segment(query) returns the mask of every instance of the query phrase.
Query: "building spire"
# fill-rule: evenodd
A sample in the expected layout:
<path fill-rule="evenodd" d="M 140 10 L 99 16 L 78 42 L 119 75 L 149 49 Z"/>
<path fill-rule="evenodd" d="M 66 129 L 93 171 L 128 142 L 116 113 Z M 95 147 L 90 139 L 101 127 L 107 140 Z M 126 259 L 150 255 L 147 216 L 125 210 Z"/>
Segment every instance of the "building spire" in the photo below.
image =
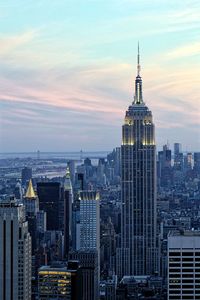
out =
<path fill-rule="evenodd" d="M 138 46 L 137 63 L 137 74 L 135 82 L 135 93 L 134 100 L 133 104 L 138 104 L 136 105 L 143 104 L 142 87 L 142 79 L 140 75 L 141 68 L 140 63 L 140 50 L 139 43 L 138 41 Z"/>
<path fill-rule="evenodd" d="M 30 179 L 27 191 L 26 190 L 26 194 L 25 197 L 28 198 L 36 198 L 36 195 L 33 188 L 32 181 L 31 179 Z"/>
<path fill-rule="evenodd" d="M 140 76 L 141 67 L 140 64 L 140 54 L 139 41 L 138 42 L 138 49 L 137 62 L 137 76 Z"/>

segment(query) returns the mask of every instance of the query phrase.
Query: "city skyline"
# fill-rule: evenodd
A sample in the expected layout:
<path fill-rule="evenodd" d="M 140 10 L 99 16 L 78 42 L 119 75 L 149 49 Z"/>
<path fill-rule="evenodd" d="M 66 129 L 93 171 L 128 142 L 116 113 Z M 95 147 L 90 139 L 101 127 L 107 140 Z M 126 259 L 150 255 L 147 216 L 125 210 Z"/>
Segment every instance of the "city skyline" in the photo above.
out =
<path fill-rule="evenodd" d="M 97 1 L 88 0 L 83 4 L 79 1 L 58 1 L 50 3 L 46 0 L 34 2 L 16 1 L 10 0 L 0 4 L 2 28 L 0 36 L 0 63 L 1 67 L 0 86 L 1 120 L 0 128 L 1 152 L 50 151 L 109 150 L 121 144 L 121 125 L 126 107 L 133 99 L 136 70 L 137 43 L 140 39 L 142 74 L 144 85 L 144 99 L 154 114 L 154 121 L 156 125 L 156 142 L 159 148 L 169 140 L 171 147 L 174 142 L 181 142 L 186 151 L 198 151 L 200 144 L 199 132 L 200 124 L 198 102 L 199 80 L 200 76 L 198 54 L 200 49 L 199 34 L 200 5 L 198 1 L 170 1 L 160 4 L 158 0 L 150 2 L 145 0 L 138 2 L 125 0 Z"/>

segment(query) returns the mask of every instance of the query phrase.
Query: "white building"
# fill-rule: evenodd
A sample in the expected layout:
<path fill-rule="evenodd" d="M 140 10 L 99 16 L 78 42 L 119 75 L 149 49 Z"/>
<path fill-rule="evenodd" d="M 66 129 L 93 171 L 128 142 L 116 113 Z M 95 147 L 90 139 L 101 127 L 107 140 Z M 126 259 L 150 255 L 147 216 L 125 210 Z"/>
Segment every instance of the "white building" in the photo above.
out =
<path fill-rule="evenodd" d="M 82 264 L 86 267 L 89 267 L 91 262 L 92 264 L 91 272 L 87 270 L 83 277 L 83 283 L 84 289 L 83 295 L 86 295 L 86 292 L 91 294 L 88 294 L 87 299 L 98 299 L 99 291 L 100 265 L 100 210 L 99 203 L 100 197 L 98 192 L 94 191 L 82 191 L 79 193 L 80 207 L 80 215 L 79 222 L 76 227 L 76 250 L 78 250 L 78 255 Z M 95 298 L 90 295 L 96 294 Z"/>
<path fill-rule="evenodd" d="M 0 273 L 0 299 L 5 300 L 31 300 L 31 239 L 30 235 L 28 231 L 28 224 L 25 220 L 25 210 L 23 205 L 19 205 L 13 200 L 6 200 L 0 202 Z"/>
<path fill-rule="evenodd" d="M 190 299 L 188 300 L 196 299 L 200 299 L 200 231 L 189 231 L 181 232 L 175 231 L 169 233 L 168 240 L 168 300 L 183 299 Z"/>
<path fill-rule="evenodd" d="M 80 249 L 85 250 L 95 250 L 100 251 L 100 223 L 99 202 L 99 193 L 94 191 L 81 191 L 80 194 L 79 198 L 80 202 L 80 246 L 79 244 Z"/>

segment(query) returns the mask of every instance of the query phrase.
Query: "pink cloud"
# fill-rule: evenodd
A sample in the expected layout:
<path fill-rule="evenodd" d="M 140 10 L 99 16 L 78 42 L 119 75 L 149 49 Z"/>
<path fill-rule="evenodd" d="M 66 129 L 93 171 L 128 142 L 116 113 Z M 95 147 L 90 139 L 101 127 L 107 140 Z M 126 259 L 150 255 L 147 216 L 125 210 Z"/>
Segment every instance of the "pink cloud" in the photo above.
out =
<path fill-rule="evenodd" d="M 134 72 L 132 66 L 125 64 L 110 65 L 102 66 L 95 65 L 81 68 L 70 69 L 69 72 L 61 70 L 39 70 L 36 72 L 25 73 L 25 76 L 20 77 L 16 76 L 9 78 L 0 77 L 0 98 L 5 101 L 20 102 L 28 104 L 47 105 L 54 107 L 59 107 L 62 109 L 79 113 L 90 113 L 94 116 L 96 115 L 102 123 L 120 125 L 123 121 L 125 111 L 132 101 L 134 82 Z M 162 69 L 154 67 L 143 70 L 144 92 L 144 99 L 146 103 L 155 114 L 155 118 L 159 127 L 174 128 L 196 123 L 198 118 L 199 112 L 196 108 L 197 91 L 199 84 L 200 73 L 199 70 L 175 70 L 169 75 L 169 68 Z M 164 121 L 159 121 L 160 118 L 166 118 L 171 112 L 175 112 L 179 115 L 186 116 L 181 126 L 180 121 L 171 123 L 171 125 Z M 40 118 L 27 109 L 23 111 L 16 110 L 16 115 L 20 114 L 26 116 L 23 118 Z M 191 107 L 187 111 L 186 107 Z M 194 76 L 197 80 L 193 80 Z"/>

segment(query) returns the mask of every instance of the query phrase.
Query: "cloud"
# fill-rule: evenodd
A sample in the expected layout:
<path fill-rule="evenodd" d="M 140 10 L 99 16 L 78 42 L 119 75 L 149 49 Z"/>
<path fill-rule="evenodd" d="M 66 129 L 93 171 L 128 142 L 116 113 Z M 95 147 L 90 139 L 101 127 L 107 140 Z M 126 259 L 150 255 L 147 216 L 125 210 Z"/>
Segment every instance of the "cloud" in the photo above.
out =
<path fill-rule="evenodd" d="M 23 70 L 16 70 L 15 74 L 9 75 L 5 79 L 3 75 L 1 79 L 0 98 L 6 101 L 18 101 L 26 103 L 48 104 L 56 107 L 60 107 L 75 111 L 88 111 L 120 114 L 120 108 L 117 101 L 114 103 L 115 100 L 113 94 L 109 92 L 109 88 L 113 89 L 113 82 L 118 79 L 112 73 L 118 69 L 116 68 L 108 70 L 108 68 L 99 68 L 95 65 L 94 67 L 88 68 L 75 69 L 68 72 L 61 69 L 60 71 L 50 70 L 34 72 L 30 71 L 23 74 Z M 110 83 L 107 84 L 107 90 L 102 87 L 109 78 L 110 75 Z M 119 94 L 115 96 L 119 98 Z M 103 105 L 106 101 L 107 105 Z"/>
<path fill-rule="evenodd" d="M 200 51 L 200 42 L 193 42 L 193 43 L 179 47 L 171 51 L 167 54 L 167 57 L 170 59 L 182 59 L 184 57 L 188 57 L 196 55 L 199 55 Z"/>
<path fill-rule="evenodd" d="M 16 6 L 17 12 L 16 30 L 10 28 L 0 36 L 0 95 L 2 120 L 1 124 L 4 141 L 9 140 L 6 147 L 15 147 L 16 143 L 23 148 L 24 142 L 30 134 L 34 137 L 34 142 L 50 149 L 52 143 L 62 150 L 64 140 L 70 139 L 70 147 L 79 149 L 79 142 L 90 147 L 110 148 L 120 143 L 121 127 L 126 109 L 133 101 L 135 71 L 133 63 L 136 40 L 141 37 L 144 42 L 144 70 L 142 70 L 145 102 L 153 112 L 160 143 L 163 142 L 160 132 L 168 138 L 175 137 L 176 130 L 183 140 L 192 135 L 198 128 L 200 119 L 198 105 L 199 98 L 200 74 L 198 63 L 192 56 L 197 55 L 200 48 L 198 37 L 200 10 L 199 2 L 186 0 L 161 5 L 159 0 L 153 1 L 145 0 L 137 2 L 128 0 L 118 1 L 102 1 L 97 12 L 95 1 L 89 1 L 91 5 L 89 9 L 74 6 L 72 0 L 65 15 L 65 1 L 59 1 L 63 9 L 54 0 L 55 15 L 52 6 L 46 15 L 46 0 L 40 1 L 41 11 L 30 5 L 26 6 L 24 1 L 20 2 L 20 9 L 12 0 L 4 7 L 9 15 L 12 4 Z M 37 16 L 38 30 L 34 19 L 23 19 L 23 14 L 34 10 L 33 17 Z M 80 10 L 84 9 L 84 16 Z M 24 22 L 24 26 L 18 25 Z"/>
<path fill-rule="evenodd" d="M 12 80 L 4 79 L 0 88 L 0 97 L 5 106 L 4 116 L 8 121 L 8 126 L 13 119 L 15 128 L 31 128 L 42 135 L 48 134 L 48 130 L 64 134 L 66 130 L 71 130 L 77 139 L 80 132 L 90 134 L 92 140 L 97 130 L 101 136 L 110 129 L 115 128 L 116 131 L 115 136 L 120 138 L 120 128 L 123 122 L 125 111 L 132 101 L 131 97 L 133 92 L 131 85 L 130 75 L 132 71 L 132 65 L 114 65 L 101 66 L 96 65 L 85 68 L 76 69 L 71 69 L 69 73 L 58 69 L 51 72 L 47 71 L 30 72 L 30 76 L 19 76 L 17 71 L 17 78 L 13 77 Z M 189 86 L 191 90 L 195 90 L 195 85 L 192 80 L 187 81 L 188 72 L 183 73 L 181 72 L 174 73 L 173 76 L 167 76 L 168 70 L 154 70 L 147 69 L 144 74 L 144 98 L 146 103 L 153 112 L 156 124 L 156 128 L 173 130 L 177 128 L 185 128 L 189 126 L 199 126 L 199 113 L 194 102 L 195 94 L 187 92 Z M 181 82 L 185 82 L 184 89 Z M 42 132 L 40 129 L 42 125 Z"/>
<path fill-rule="evenodd" d="M 37 31 L 35 30 L 31 30 L 23 33 L 8 36 L 2 35 L 0 37 L 0 57 L 1 57 L 15 50 L 19 47 L 21 47 L 31 42 L 37 35 Z"/>

